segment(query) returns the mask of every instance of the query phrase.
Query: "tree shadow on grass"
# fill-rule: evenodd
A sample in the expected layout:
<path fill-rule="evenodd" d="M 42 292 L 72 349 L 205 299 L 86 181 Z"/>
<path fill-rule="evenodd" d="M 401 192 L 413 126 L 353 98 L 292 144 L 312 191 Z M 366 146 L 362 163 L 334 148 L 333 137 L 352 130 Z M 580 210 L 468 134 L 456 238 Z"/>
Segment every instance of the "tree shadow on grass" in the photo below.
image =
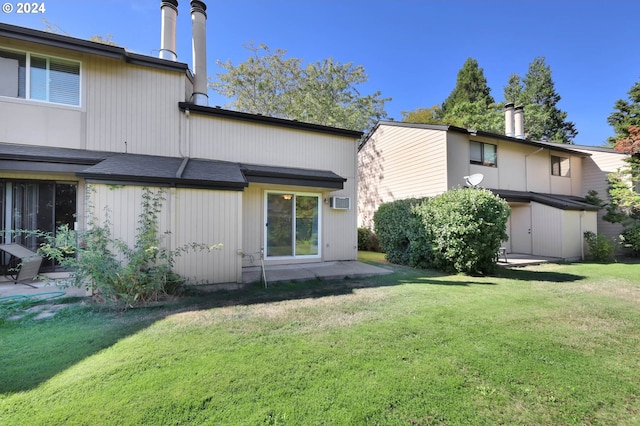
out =
<path fill-rule="evenodd" d="M 100 307 L 83 305 L 75 305 L 60 311 L 52 318 L 41 320 L 0 321 L 0 358 L 2 362 L 0 369 L 0 395 L 31 390 L 63 371 L 113 345 L 122 339 L 134 334 L 171 313 L 157 308 L 148 308 L 123 312 L 117 312 Z"/>
<path fill-rule="evenodd" d="M 442 280 L 431 278 L 419 278 L 410 282 L 412 284 L 442 285 L 447 286 L 462 286 L 483 285 L 487 285 L 491 286 L 498 285 L 494 282 L 484 281 L 470 281 L 472 280 L 464 281 L 454 281 Z M 467 278 L 472 278 L 471 276 Z"/>
<path fill-rule="evenodd" d="M 523 281 L 536 281 L 561 283 L 574 282 L 582 280 L 586 278 L 585 276 L 567 273 L 543 271 L 535 271 L 526 269 L 514 268 L 499 268 L 495 276 L 501 278 Z"/>

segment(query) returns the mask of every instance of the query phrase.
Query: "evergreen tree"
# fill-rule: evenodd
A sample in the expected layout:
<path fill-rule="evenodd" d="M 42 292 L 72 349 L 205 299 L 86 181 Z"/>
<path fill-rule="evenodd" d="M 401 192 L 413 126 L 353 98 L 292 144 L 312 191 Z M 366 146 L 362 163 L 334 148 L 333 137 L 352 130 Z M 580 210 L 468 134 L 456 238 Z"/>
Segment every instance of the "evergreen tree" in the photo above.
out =
<path fill-rule="evenodd" d="M 487 107 L 495 103 L 493 98 L 490 94 L 491 89 L 487 86 L 487 81 L 484 75 L 483 69 L 479 67 L 478 62 L 474 59 L 469 57 L 465 62 L 458 73 L 455 87 L 446 100 L 442 103 L 442 110 L 445 115 L 457 104 L 466 102 L 474 104 L 477 103 Z"/>
<path fill-rule="evenodd" d="M 403 120 L 414 122 L 451 125 L 464 128 L 470 128 L 490 132 L 501 132 L 502 124 L 501 118 L 502 114 L 495 104 L 482 69 L 474 58 L 468 58 L 458 73 L 455 87 L 439 109 L 437 106 L 429 109 L 419 109 L 415 111 L 403 112 Z"/>
<path fill-rule="evenodd" d="M 640 81 L 637 81 L 628 92 L 628 100 L 619 99 L 615 103 L 614 107 L 615 111 L 609 115 L 607 121 L 614 129 L 615 135 L 608 140 L 610 146 L 616 145 L 616 141 L 628 139 L 631 136 L 629 130 L 631 126 L 640 126 Z"/>
<path fill-rule="evenodd" d="M 511 75 L 507 85 L 504 89 L 504 97 L 506 101 L 524 106 L 525 132 L 529 139 L 542 140 L 565 143 L 573 143 L 573 139 L 578 133 L 573 122 L 567 120 L 567 113 L 558 109 L 557 104 L 561 98 L 555 89 L 550 67 L 545 62 L 545 57 L 537 57 L 529 66 L 528 72 L 522 80 L 516 73 Z"/>

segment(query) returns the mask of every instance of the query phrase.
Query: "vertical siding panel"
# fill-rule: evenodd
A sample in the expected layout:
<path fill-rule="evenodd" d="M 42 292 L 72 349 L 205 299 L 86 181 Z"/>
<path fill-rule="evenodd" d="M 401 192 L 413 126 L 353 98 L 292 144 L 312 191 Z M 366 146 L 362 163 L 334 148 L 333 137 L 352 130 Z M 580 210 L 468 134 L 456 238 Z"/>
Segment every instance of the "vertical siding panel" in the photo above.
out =
<path fill-rule="evenodd" d="M 414 197 L 434 196 L 447 190 L 447 164 L 446 131 L 419 129 L 380 125 L 358 154 L 359 191 L 358 200 L 359 218 L 358 225 L 372 227 L 373 215 L 381 203 Z"/>
<path fill-rule="evenodd" d="M 240 264 L 238 258 L 237 234 L 239 230 L 239 198 L 236 192 L 182 189 L 168 191 L 159 218 L 159 231 L 161 235 L 170 229 L 175 236 L 165 236 L 162 243 L 166 248 L 175 249 L 191 243 L 223 244 L 222 250 L 206 251 L 190 251 L 176 258 L 175 271 L 188 279 L 193 283 L 219 283 L 236 282 L 239 275 Z M 94 189 L 91 196 L 95 214 L 103 225 L 108 214 L 113 238 L 124 240 L 131 249 L 135 243 L 143 193 L 143 187 L 129 186 L 113 189 L 106 185 L 93 185 Z M 173 230 L 171 224 L 176 223 Z M 155 191 L 159 188 L 150 188 Z M 176 246 L 171 245 L 172 240 Z"/>
<path fill-rule="evenodd" d="M 176 260 L 176 271 L 187 277 L 194 283 L 221 283 L 236 282 L 240 265 L 238 257 L 237 235 L 240 231 L 240 222 L 238 218 L 240 213 L 239 198 L 236 192 L 230 191 L 221 191 L 186 189 L 177 190 L 180 199 L 177 210 L 177 235 L 176 242 L 177 246 L 195 242 L 211 245 L 219 243 L 223 244 L 222 250 L 192 252 Z"/>
<path fill-rule="evenodd" d="M 243 194 L 243 237 L 242 250 L 244 254 L 243 259 L 243 266 L 256 266 L 260 264 L 260 251 L 263 245 L 264 238 L 263 195 L 263 187 L 259 185 L 250 184 Z"/>
<path fill-rule="evenodd" d="M 184 99 L 184 74 L 128 64 L 116 59 L 96 57 L 87 57 L 87 67 L 86 86 L 90 93 L 87 97 L 86 105 L 87 115 L 87 149 L 118 152 L 142 153 L 171 156 L 178 156 L 179 128 L 180 113 L 176 104 Z"/>
<path fill-rule="evenodd" d="M 532 215 L 532 232 L 533 254 L 537 255 L 561 258 L 563 255 L 563 225 L 562 210 L 533 202 L 531 203 Z"/>

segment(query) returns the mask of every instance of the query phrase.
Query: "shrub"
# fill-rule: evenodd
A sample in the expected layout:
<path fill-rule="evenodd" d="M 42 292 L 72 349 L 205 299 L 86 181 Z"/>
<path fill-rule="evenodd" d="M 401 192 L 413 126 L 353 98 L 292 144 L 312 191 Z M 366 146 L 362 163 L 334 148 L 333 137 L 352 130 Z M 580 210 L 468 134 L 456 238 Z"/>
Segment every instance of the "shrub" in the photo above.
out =
<path fill-rule="evenodd" d="M 113 238 L 110 233 L 110 225 L 108 215 L 104 224 L 99 224 L 93 213 L 93 206 L 89 203 L 88 230 L 77 233 L 66 226 L 58 228 L 56 235 L 38 233 L 45 241 L 38 250 L 40 254 L 71 270 L 71 283 L 77 286 L 84 285 L 93 291 L 94 295 L 106 301 L 113 302 L 127 307 L 148 302 L 178 291 L 184 281 L 181 277 L 172 271 L 176 257 L 191 250 L 207 250 L 218 249 L 221 245 L 210 246 L 200 243 L 193 243 L 171 250 L 162 247 L 164 234 L 160 234 L 158 228 L 158 216 L 161 210 L 164 193 L 161 189 L 155 192 L 145 187 L 142 198 L 142 212 L 139 217 L 136 239 L 133 249 L 123 241 Z"/>
<path fill-rule="evenodd" d="M 596 234 L 590 231 L 584 232 L 584 237 L 587 243 L 589 251 L 589 257 L 596 262 L 609 262 L 614 260 L 615 243 L 605 235 L 601 234 Z"/>
<path fill-rule="evenodd" d="M 449 272 L 462 272 L 472 274 L 494 272 L 496 256 L 502 241 L 507 240 L 506 224 L 510 211 L 508 204 L 488 190 L 471 188 L 465 188 L 451 190 L 414 207 L 414 213 L 420 217 L 426 240 L 430 243 L 430 262 L 432 267 Z"/>
<path fill-rule="evenodd" d="M 411 257 L 415 260 L 416 255 L 412 256 L 411 251 L 417 247 L 411 247 L 411 239 L 420 233 L 420 222 L 411 209 L 425 199 L 412 198 L 412 199 L 399 200 L 382 204 L 374 214 L 374 231 L 377 236 L 381 250 L 386 254 L 386 259 L 390 262 L 398 264 L 410 264 Z"/>
<path fill-rule="evenodd" d="M 380 249 L 377 237 L 375 233 L 367 227 L 358 228 L 358 250 L 367 251 L 379 251 Z"/>
<path fill-rule="evenodd" d="M 640 255 L 640 223 L 638 223 L 633 226 L 625 230 L 620 236 L 620 242 L 624 248 L 630 251 L 635 256 Z"/>

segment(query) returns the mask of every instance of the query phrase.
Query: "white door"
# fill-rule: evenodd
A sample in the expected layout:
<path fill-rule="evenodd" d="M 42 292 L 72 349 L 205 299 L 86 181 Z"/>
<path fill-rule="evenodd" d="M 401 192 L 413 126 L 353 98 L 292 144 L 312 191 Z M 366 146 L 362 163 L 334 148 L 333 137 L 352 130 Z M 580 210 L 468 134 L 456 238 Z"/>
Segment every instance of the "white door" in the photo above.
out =
<path fill-rule="evenodd" d="M 524 205 L 520 206 L 511 206 L 511 216 L 510 220 L 511 226 L 510 232 L 511 250 L 513 253 L 532 254 L 532 238 L 531 234 L 532 230 L 531 209 L 530 205 Z"/>

